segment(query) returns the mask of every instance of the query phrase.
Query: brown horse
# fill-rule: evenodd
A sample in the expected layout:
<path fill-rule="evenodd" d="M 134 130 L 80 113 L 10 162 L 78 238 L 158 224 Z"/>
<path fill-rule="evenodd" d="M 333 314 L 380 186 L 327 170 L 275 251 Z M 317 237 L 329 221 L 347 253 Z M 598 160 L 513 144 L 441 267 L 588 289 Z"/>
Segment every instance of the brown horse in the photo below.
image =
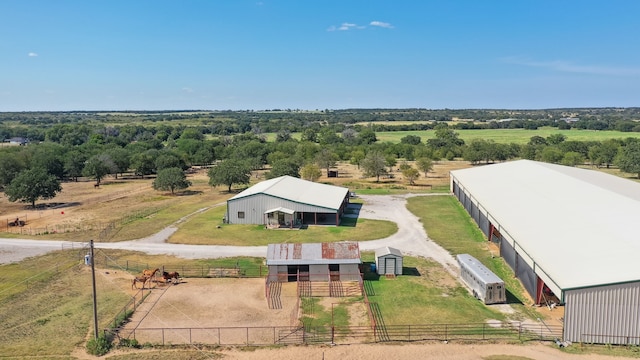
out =
<path fill-rule="evenodd" d="M 143 276 L 150 278 L 154 276 L 160 270 L 157 268 L 155 269 L 144 269 L 142 273 L 142 277 Z"/>
<path fill-rule="evenodd" d="M 180 281 L 180 276 L 178 272 L 166 272 L 166 271 L 162 273 L 162 277 L 166 284 L 169 280 L 171 280 L 173 284 L 179 283 Z"/>
<path fill-rule="evenodd" d="M 150 277 L 147 277 L 143 275 L 144 276 L 138 276 L 133 278 L 132 281 L 132 289 L 137 289 L 137 283 L 140 282 L 142 283 L 142 289 L 144 289 L 145 285 L 145 283 L 149 281 Z"/>

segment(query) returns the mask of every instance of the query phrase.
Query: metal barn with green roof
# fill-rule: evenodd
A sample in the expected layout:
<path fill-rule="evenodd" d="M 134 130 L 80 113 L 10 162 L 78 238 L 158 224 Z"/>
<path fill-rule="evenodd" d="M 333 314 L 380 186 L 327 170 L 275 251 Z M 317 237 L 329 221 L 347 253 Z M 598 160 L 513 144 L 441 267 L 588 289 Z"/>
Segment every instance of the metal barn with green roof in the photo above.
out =
<path fill-rule="evenodd" d="M 302 225 L 339 225 L 345 209 L 349 202 L 349 192 L 348 188 L 309 181 L 289 176 L 280 177 L 260 182 L 227 200 L 226 222 L 233 224 L 261 224 L 274 227 L 298 227 Z"/>

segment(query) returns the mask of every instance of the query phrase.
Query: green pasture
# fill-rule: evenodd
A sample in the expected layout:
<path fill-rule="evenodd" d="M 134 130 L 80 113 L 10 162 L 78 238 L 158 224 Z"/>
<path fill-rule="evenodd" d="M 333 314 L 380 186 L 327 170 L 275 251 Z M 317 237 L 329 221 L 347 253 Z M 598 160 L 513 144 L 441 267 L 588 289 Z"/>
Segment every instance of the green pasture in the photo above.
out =
<path fill-rule="evenodd" d="M 530 317 L 539 316 L 528 307 L 524 305 L 528 303 L 525 291 L 519 281 L 513 277 L 513 272 L 498 254 L 492 254 L 488 247 L 487 242 L 480 230 L 454 196 L 423 196 L 409 198 L 407 208 L 414 214 L 420 218 L 429 237 L 453 255 L 465 253 L 472 255 L 490 269 L 504 281 L 507 289 L 507 296 L 508 302 L 517 307 L 524 313 L 528 313 Z"/>
<path fill-rule="evenodd" d="M 374 302 L 378 305 L 385 325 L 406 325 L 411 324 L 418 325 L 464 323 L 482 323 L 491 319 L 505 321 L 505 315 L 485 305 L 471 296 L 466 289 L 437 263 L 427 259 L 404 256 L 403 261 L 404 274 L 393 279 L 378 277 L 371 273 L 367 274 L 373 290 L 373 295 L 369 295 L 369 301 Z M 368 254 L 364 259 L 374 262 L 374 254 Z"/>
<path fill-rule="evenodd" d="M 178 231 L 170 238 L 170 242 L 175 243 L 206 245 L 234 245 L 251 246 L 266 245 L 272 243 L 294 243 L 353 241 L 362 241 L 383 238 L 397 232 L 397 225 L 393 222 L 377 220 L 345 218 L 340 226 L 311 226 L 298 230 L 280 229 L 267 229 L 262 225 L 223 224 L 222 220 L 226 210 L 226 206 L 218 206 L 193 216 L 188 219 L 180 225 Z"/>
<path fill-rule="evenodd" d="M 517 129 L 494 129 L 472 130 L 453 130 L 466 142 L 476 139 L 492 140 L 497 143 L 509 143 L 524 144 L 528 143 L 531 137 L 538 136 L 545 138 L 553 134 L 561 134 L 565 136 L 567 141 L 600 141 L 611 139 L 640 138 L 640 133 L 634 132 L 605 131 L 585 130 L 574 129 L 566 130 L 560 130 L 556 128 L 546 127 L 535 130 Z M 419 136 L 424 143 L 427 139 L 435 138 L 435 132 L 431 130 L 423 131 L 376 132 L 376 136 L 379 142 L 386 142 L 399 143 L 402 138 L 408 135 Z"/>
<path fill-rule="evenodd" d="M 604 131 L 575 129 L 561 130 L 551 127 L 545 127 L 534 130 L 520 129 L 469 129 L 453 130 L 466 142 L 476 139 L 492 140 L 497 143 L 509 143 L 524 144 L 528 143 L 531 137 L 538 136 L 545 138 L 553 134 L 564 134 L 569 141 L 600 141 L 611 139 L 640 138 L 640 133 L 636 132 Z M 435 130 L 423 130 L 421 131 L 376 131 L 376 137 L 379 142 L 383 142 L 400 143 L 401 139 L 409 135 L 419 136 L 424 144 L 427 140 L 435 137 Z M 265 133 L 266 139 L 271 142 L 275 141 L 277 133 Z M 301 133 L 291 133 L 291 137 L 300 141 Z"/>

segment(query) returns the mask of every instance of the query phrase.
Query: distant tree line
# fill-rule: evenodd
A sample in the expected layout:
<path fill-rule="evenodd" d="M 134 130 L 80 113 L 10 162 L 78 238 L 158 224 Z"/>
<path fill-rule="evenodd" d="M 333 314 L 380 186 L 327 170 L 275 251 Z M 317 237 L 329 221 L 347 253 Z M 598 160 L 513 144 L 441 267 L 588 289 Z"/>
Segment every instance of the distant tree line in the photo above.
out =
<path fill-rule="evenodd" d="M 11 131 L 21 131 L 35 135 L 27 146 L 7 146 L 0 148 L 0 186 L 11 201 L 26 201 L 34 206 L 36 200 L 51 198 L 60 190 L 59 181 L 77 181 L 80 176 L 93 179 L 98 187 L 107 176 L 117 177 L 125 173 L 140 178 L 154 176 L 154 188 L 173 192 L 191 186 L 184 174 L 189 167 L 200 165 L 213 165 L 209 171 L 209 182 L 212 186 L 223 185 L 230 191 L 233 184 L 247 184 L 253 170 L 268 168 L 267 178 L 288 175 L 316 181 L 322 172 L 328 173 L 340 160 L 359 166 L 364 173 L 379 180 L 397 167 L 409 183 L 414 183 L 423 173 L 425 177 L 435 161 L 442 159 L 464 159 L 476 164 L 523 158 L 572 166 L 583 164 L 608 167 L 614 164 L 625 172 L 640 174 L 640 141 L 633 139 L 594 141 L 569 141 L 561 134 L 554 134 L 547 137 L 533 136 L 527 144 L 506 144 L 480 139 L 464 142 L 455 131 L 464 126 L 479 128 L 486 126 L 546 126 L 557 123 L 577 127 L 610 124 L 603 119 L 611 113 L 597 114 L 600 120 L 580 120 L 571 124 L 549 120 L 515 120 L 475 124 L 463 122 L 450 126 L 443 122 L 426 123 L 434 133 L 434 137 L 424 141 L 417 135 L 404 136 L 399 143 L 379 142 L 376 135 L 380 125 L 353 125 L 317 120 L 328 114 L 358 119 L 362 111 L 325 111 L 320 112 L 276 111 L 257 114 L 253 112 L 230 112 L 219 115 L 232 134 L 214 136 L 213 125 L 173 123 L 166 118 L 214 116 L 209 113 L 182 113 L 160 114 L 154 113 L 103 115 L 88 113 L 39 113 L 31 120 L 73 118 L 70 122 L 39 122 L 35 125 L 23 126 L 29 114 L 1 113 L 4 124 L 0 126 L 0 137 L 17 135 Z M 270 120 L 290 117 L 312 117 L 301 128 L 272 125 L 277 134 L 274 141 L 267 141 L 260 126 Z M 122 125 L 96 122 L 86 119 L 84 115 L 99 118 L 103 116 L 135 117 L 136 123 Z M 637 126 L 626 126 L 627 121 L 616 121 L 614 127 L 637 131 Z M 362 112 L 362 116 L 387 116 L 385 111 Z M 153 122 L 142 121 L 136 117 L 152 118 L 160 116 L 163 121 Z M 233 120 L 230 114 L 241 115 L 247 122 Z M 297 129 L 301 139 L 292 138 L 291 133 Z M 419 109 L 399 113 L 423 113 Z"/>

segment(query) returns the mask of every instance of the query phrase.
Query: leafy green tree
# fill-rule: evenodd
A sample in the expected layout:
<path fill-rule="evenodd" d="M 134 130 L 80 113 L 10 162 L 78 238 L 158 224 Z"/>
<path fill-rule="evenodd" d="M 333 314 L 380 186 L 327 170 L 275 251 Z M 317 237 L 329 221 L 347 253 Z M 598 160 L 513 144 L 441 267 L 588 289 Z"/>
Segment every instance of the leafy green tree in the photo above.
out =
<path fill-rule="evenodd" d="M 318 128 L 314 126 L 315 127 L 310 127 L 306 128 L 302 131 L 301 138 L 302 141 L 307 141 L 315 143 L 318 142 L 318 133 L 319 129 Z"/>
<path fill-rule="evenodd" d="M 404 178 L 408 181 L 410 185 L 414 185 L 415 184 L 415 180 L 419 178 L 420 175 L 418 170 L 414 168 L 409 166 L 410 167 L 402 169 L 402 174 Z"/>
<path fill-rule="evenodd" d="M 65 149 L 62 145 L 55 143 L 41 143 L 43 144 L 38 144 L 30 149 L 32 151 L 31 160 L 29 164 L 29 168 L 45 168 L 49 174 L 53 175 L 60 179 L 64 178 L 64 157 Z"/>
<path fill-rule="evenodd" d="M 320 168 L 326 169 L 328 177 L 329 172 L 332 167 L 335 167 L 338 159 L 338 156 L 328 148 L 324 147 L 316 155 L 316 162 Z"/>
<path fill-rule="evenodd" d="M 379 181 L 380 176 L 387 173 L 386 166 L 385 157 L 378 151 L 370 151 L 366 156 L 361 165 L 363 169 L 366 176 L 376 177 L 376 182 L 380 182 Z"/>
<path fill-rule="evenodd" d="M 460 147 L 464 145 L 464 141 L 459 138 L 459 134 L 450 128 L 445 124 L 439 124 L 434 128 L 435 132 L 435 137 L 427 140 L 427 145 L 434 149 L 438 153 L 440 157 L 451 159 L 461 153 Z"/>
<path fill-rule="evenodd" d="M 209 181 L 209 185 L 213 186 L 224 185 L 228 185 L 228 192 L 231 192 L 231 186 L 234 184 L 249 184 L 251 171 L 251 167 L 244 162 L 237 159 L 227 159 L 214 166 L 208 171 Z"/>
<path fill-rule="evenodd" d="M 105 154 L 98 155 L 94 155 L 86 161 L 85 165 L 82 171 L 82 175 L 96 180 L 96 185 L 99 186 L 103 178 L 110 174 L 114 172 L 116 167 L 109 155 Z"/>
<path fill-rule="evenodd" d="M 358 140 L 360 144 L 365 145 L 369 145 L 374 143 L 378 140 L 377 139 L 375 132 L 371 129 L 370 128 L 366 128 L 361 130 L 358 134 Z"/>
<path fill-rule="evenodd" d="M 291 139 L 291 134 L 289 130 L 287 129 L 282 129 L 277 133 L 275 142 L 285 142 Z"/>
<path fill-rule="evenodd" d="M 421 139 L 419 136 L 415 135 L 408 135 L 400 139 L 401 144 L 417 145 L 421 143 Z"/>
<path fill-rule="evenodd" d="M 535 145 L 533 146 L 540 145 L 548 145 L 547 141 L 544 137 L 536 135 L 531 137 L 528 143 L 530 145 Z"/>
<path fill-rule="evenodd" d="M 134 170 L 135 174 L 142 178 L 146 175 L 152 174 L 156 171 L 155 162 L 158 155 L 158 150 L 154 149 L 150 149 L 140 153 L 135 153 L 131 158 L 131 166 Z"/>
<path fill-rule="evenodd" d="M 622 171 L 629 173 L 633 173 L 637 174 L 637 178 L 640 178 L 640 141 L 633 141 L 628 143 L 620 149 L 620 152 L 616 158 L 615 163 Z"/>
<path fill-rule="evenodd" d="M 273 163 L 272 168 L 269 172 L 266 173 L 266 178 L 269 179 L 287 175 L 290 176 L 300 178 L 300 166 L 298 162 L 294 159 L 289 157 L 277 160 Z"/>
<path fill-rule="evenodd" d="M 557 145 L 565 141 L 566 140 L 566 136 L 563 134 L 551 134 L 546 139 L 548 144 L 553 145 Z"/>
<path fill-rule="evenodd" d="M 312 163 L 308 163 L 301 168 L 300 172 L 302 179 L 308 180 L 311 181 L 317 181 L 321 176 L 321 170 L 316 164 Z"/>
<path fill-rule="evenodd" d="M 362 161 L 365 157 L 365 154 L 363 150 L 357 149 L 359 150 L 356 150 L 352 151 L 350 161 L 351 164 L 357 165 L 358 170 Z"/>
<path fill-rule="evenodd" d="M 180 139 L 190 139 L 200 141 L 204 140 L 204 136 L 201 130 L 200 130 L 196 128 L 190 127 L 185 129 L 182 133 L 180 137 Z"/>
<path fill-rule="evenodd" d="M 50 174 L 43 168 L 34 168 L 20 172 L 5 189 L 5 193 L 11 202 L 19 201 L 29 203 L 35 208 L 35 202 L 39 199 L 49 199 L 53 198 L 62 190 L 60 182 L 56 176 Z"/>
<path fill-rule="evenodd" d="M 564 155 L 561 150 L 554 146 L 547 146 L 542 149 L 542 150 L 540 154 L 540 158 L 543 162 L 554 163 L 560 163 Z"/>
<path fill-rule="evenodd" d="M 82 176 L 82 172 L 86 162 L 87 158 L 82 151 L 73 150 L 69 152 L 65 155 L 64 166 L 64 171 L 67 177 L 73 179 L 71 180 L 77 181 L 78 177 Z"/>
<path fill-rule="evenodd" d="M 19 160 L 16 155 L 11 153 L 5 152 L 0 152 L 0 188 L 9 185 L 11 182 L 25 167 Z"/>
<path fill-rule="evenodd" d="M 571 151 L 565 153 L 560 163 L 563 165 L 575 167 L 575 166 L 580 165 L 584 163 L 584 158 L 581 153 Z"/>
<path fill-rule="evenodd" d="M 172 195 L 174 194 L 175 190 L 185 189 L 191 186 L 191 181 L 187 180 L 184 172 L 181 168 L 177 167 L 170 167 L 159 170 L 157 176 L 154 180 L 152 185 L 155 190 L 164 190 L 162 191 L 170 190 Z"/>
<path fill-rule="evenodd" d="M 598 166 L 605 165 L 608 169 L 612 163 L 613 164 L 616 156 L 621 146 L 619 140 L 609 139 L 611 140 L 606 140 L 599 144 L 594 145 L 588 148 L 588 156 L 592 164 Z"/>
<path fill-rule="evenodd" d="M 156 169 L 158 173 L 163 169 L 172 168 L 174 167 L 179 168 L 182 170 L 186 170 L 188 168 L 184 160 L 176 153 L 170 150 L 162 150 L 155 160 L 154 164 Z"/>
<path fill-rule="evenodd" d="M 401 161 L 398 167 L 399 168 L 401 172 L 411 167 L 411 166 L 406 160 L 402 160 L 404 161 Z"/>
<path fill-rule="evenodd" d="M 328 145 L 340 143 L 342 140 L 338 135 L 333 128 L 329 126 L 325 126 L 320 129 L 320 131 L 318 135 L 318 142 L 322 145 Z"/>
<path fill-rule="evenodd" d="M 391 154 L 385 156 L 385 163 L 389 168 L 389 172 L 393 172 L 393 168 L 397 163 L 397 159 L 395 155 Z"/>
<path fill-rule="evenodd" d="M 416 166 L 417 166 L 419 170 L 423 172 L 426 179 L 428 172 L 430 172 L 433 168 L 433 162 L 430 158 L 424 157 L 423 157 L 416 160 Z"/>
<path fill-rule="evenodd" d="M 116 180 L 118 177 L 118 173 L 122 173 L 126 172 L 129 168 L 131 162 L 130 159 L 130 153 L 126 149 L 119 147 L 115 147 L 106 150 L 105 152 L 111 159 L 115 165 L 113 175 L 114 173 Z"/>

